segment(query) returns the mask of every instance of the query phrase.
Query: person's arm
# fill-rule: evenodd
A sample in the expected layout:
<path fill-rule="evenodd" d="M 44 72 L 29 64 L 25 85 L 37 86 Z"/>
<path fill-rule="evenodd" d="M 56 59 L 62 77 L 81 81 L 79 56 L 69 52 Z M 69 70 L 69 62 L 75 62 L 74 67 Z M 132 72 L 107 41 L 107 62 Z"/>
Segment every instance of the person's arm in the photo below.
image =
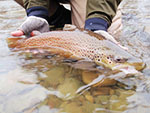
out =
<path fill-rule="evenodd" d="M 90 31 L 102 30 L 107 31 L 108 27 L 111 25 L 113 17 L 115 16 L 117 8 L 121 1 L 122 0 L 87 0 L 86 17 L 85 25 L 85 29 L 92 30 Z"/>
<path fill-rule="evenodd" d="M 113 17 L 115 16 L 117 9 L 118 6 L 122 0 L 87 0 L 87 7 L 86 14 L 87 12 L 86 16 L 85 27 L 86 30 L 94 31 L 94 32 L 103 36 L 107 39 L 115 43 L 122 48 L 126 49 L 128 49 L 124 47 L 119 44 L 120 43 L 116 41 L 115 38 L 110 35 L 107 31 L 108 27 L 111 25 Z"/>
<path fill-rule="evenodd" d="M 26 10 L 27 16 L 28 16 L 24 23 L 20 26 L 18 30 L 11 33 L 14 36 L 31 35 L 29 34 L 34 30 L 40 31 L 41 32 L 45 32 L 49 31 L 49 25 L 47 21 L 48 21 L 49 15 L 48 11 L 49 5 L 48 1 L 50 0 L 23 0 L 23 5 Z M 18 1 L 20 0 L 16 0 Z"/>
<path fill-rule="evenodd" d="M 27 16 L 34 16 L 43 18 L 47 20 L 48 20 L 48 15 L 49 17 L 48 10 L 49 5 L 48 1 L 50 0 L 23 0 L 24 6 L 24 7 L 26 10 Z"/>

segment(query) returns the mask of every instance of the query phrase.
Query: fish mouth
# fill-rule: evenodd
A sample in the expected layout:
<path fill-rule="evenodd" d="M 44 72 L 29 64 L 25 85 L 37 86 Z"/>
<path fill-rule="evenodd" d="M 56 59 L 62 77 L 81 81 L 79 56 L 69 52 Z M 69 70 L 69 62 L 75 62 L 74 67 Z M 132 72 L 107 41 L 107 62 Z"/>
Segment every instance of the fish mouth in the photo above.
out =
<path fill-rule="evenodd" d="M 119 59 L 121 58 L 114 59 L 114 61 L 116 64 L 117 65 L 112 68 L 114 69 L 118 67 L 119 69 L 124 68 L 122 69 L 130 67 L 135 67 L 133 68 L 139 71 L 143 70 L 146 66 L 144 62 L 140 59 L 135 57 L 130 58 L 126 59 L 128 58 Z"/>
<path fill-rule="evenodd" d="M 112 70 L 119 70 L 125 73 L 126 74 L 138 74 L 139 72 L 140 71 L 145 68 L 145 67 L 144 63 L 140 63 L 130 64 L 126 63 L 124 64 L 119 64 L 113 67 Z"/>

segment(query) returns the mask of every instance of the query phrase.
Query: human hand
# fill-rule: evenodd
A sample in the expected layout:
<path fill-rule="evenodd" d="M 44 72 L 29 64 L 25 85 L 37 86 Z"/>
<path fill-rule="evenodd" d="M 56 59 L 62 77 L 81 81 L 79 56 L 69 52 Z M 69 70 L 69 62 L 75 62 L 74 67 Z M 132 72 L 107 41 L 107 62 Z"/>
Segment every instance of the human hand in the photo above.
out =
<path fill-rule="evenodd" d="M 120 47 L 126 50 L 127 50 L 129 49 L 123 46 L 112 36 L 107 32 L 103 30 L 96 30 L 98 31 L 93 31 L 96 33 L 101 35 L 108 40 L 109 40 L 116 44 Z"/>
<path fill-rule="evenodd" d="M 44 32 L 48 32 L 49 30 L 49 25 L 47 21 L 47 20 L 44 19 L 39 17 L 31 16 L 29 17 L 25 20 L 25 21 L 19 28 L 17 31 L 11 32 L 11 35 L 14 36 L 20 36 L 25 35 L 29 36 L 30 35 L 34 35 L 32 31 L 36 31 L 34 30 L 41 32 L 41 33 Z"/>

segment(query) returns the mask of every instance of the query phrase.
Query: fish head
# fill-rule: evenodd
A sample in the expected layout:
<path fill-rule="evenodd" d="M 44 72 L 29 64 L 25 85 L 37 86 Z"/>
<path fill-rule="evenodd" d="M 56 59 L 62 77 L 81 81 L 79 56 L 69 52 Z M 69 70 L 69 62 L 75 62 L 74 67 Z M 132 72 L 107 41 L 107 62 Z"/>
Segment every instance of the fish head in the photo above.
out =
<path fill-rule="evenodd" d="M 127 71 L 125 72 L 129 71 L 133 71 L 135 72 L 136 70 L 139 71 L 143 69 L 144 69 L 145 65 L 145 64 L 141 59 L 134 56 L 125 50 L 121 48 L 115 44 L 106 40 L 104 40 L 102 44 L 103 44 L 102 48 L 98 49 L 98 50 L 95 55 L 94 58 L 95 63 L 99 65 L 102 65 L 113 70 L 116 70 Z"/>
<path fill-rule="evenodd" d="M 94 59 L 95 63 L 99 65 L 102 65 L 113 70 L 119 70 L 126 69 L 126 70 L 132 67 L 133 70 L 133 68 L 137 70 L 142 70 L 145 66 L 145 64 L 141 61 L 143 60 L 135 60 L 122 57 L 117 57 L 113 55 L 109 54 L 110 55 L 102 53 L 101 53 L 96 55 L 95 54 Z"/>

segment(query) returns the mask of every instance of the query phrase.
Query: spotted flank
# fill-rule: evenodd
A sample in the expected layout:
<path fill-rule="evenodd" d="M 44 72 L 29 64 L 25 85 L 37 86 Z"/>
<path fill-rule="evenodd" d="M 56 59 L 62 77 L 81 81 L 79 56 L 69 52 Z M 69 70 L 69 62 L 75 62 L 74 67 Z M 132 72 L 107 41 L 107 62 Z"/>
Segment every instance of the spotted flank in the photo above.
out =
<path fill-rule="evenodd" d="M 51 52 L 52 53 L 61 55 L 65 57 L 70 58 L 85 59 L 94 61 L 97 65 L 102 65 L 111 69 L 114 69 L 116 66 L 118 70 L 121 67 L 133 66 L 135 69 L 139 70 L 143 69 L 144 65 L 142 61 L 142 60 L 139 59 L 128 53 L 127 51 L 120 47 L 116 44 L 110 41 L 103 38 L 102 36 L 89 33 L 85 31 L 76 30 L 74 31 L 53 31 L 41 34 L 40 35 L 25 39 L 20 39 L 18 38 L 17 40 L 10 38 L 7 39 L 8 43 L 8 46 L 11 48 L 23 50 L 23 49 L 28 50 L 32 49 L 33 48 L 47 50 Z"/>
<path fill-rule="evenodd" d="M 112 61 L 114 61 L 112 57 L 111 59 L 111 56 L 106 56 L 106 55 L 102 53 L 100 54 L 95 55 L 94 60 L 97 64 L 101 64 L 107 67 L 112 68 L 114 65 L 115 67 L 115 62 Z"/>

